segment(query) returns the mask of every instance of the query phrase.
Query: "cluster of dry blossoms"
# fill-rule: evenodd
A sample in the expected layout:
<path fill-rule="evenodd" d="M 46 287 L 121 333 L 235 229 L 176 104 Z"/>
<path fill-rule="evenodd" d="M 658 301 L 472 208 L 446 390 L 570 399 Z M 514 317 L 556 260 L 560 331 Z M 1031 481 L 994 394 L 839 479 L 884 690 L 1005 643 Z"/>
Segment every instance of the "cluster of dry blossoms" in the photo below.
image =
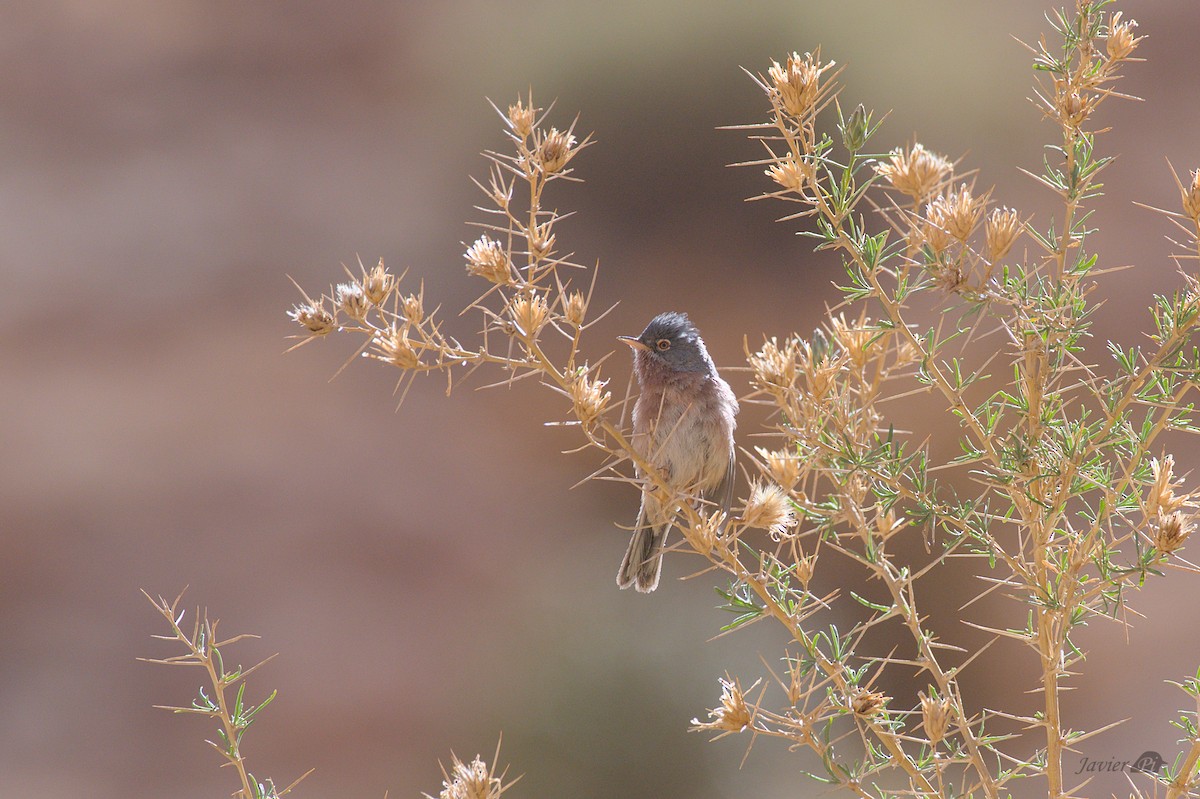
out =
<path fill-rule="evenodd" d="M 359 353 L 402 369 L 402 381 L 430 371 L 452 375 L 487 365 L 500 369 L 503 384 L 530 377 L 565 397 L 564 412 L 603 461 L 595 476 L 622 478 L 676 506 L 685 545 L 729 578 L 726 609 L 738 615 L 730 627 L 770 617 L 786 629 L 792 645 L 752 700 L 736 679 L 723 679 L 721 701 L 695 729 L 780 737 L 817 753 L 827 778 L 864 799 L 908 791 L 924 796 L 1007 796 L 1017 778 L 1045 778 L 1051 799 L 1073 795 L 1064 780 L 1063 753 L 1090 734 L 1071 730 L 1059 710 L 1059 693 L 1081 658 L 1071 630 L 1089 615 L 1124 613 L 1124 591 L 1167 566 L 1188 565 L 1178 554 L 1194 527 L 1197 495 L 1182 490 L 1170 455 L 1155 456 L 1159 433 L 1192 425 L 1185 396 L 1200 380 L 1187 345 L 1200 322 L 1200 284 L 1191 279 L 1175 297 L 1157 299 L 1151 349 L 1113 347 L 1121 374 L 1110 376 L 1080 359 L 1097 261 L 1085 252 L 1087 206 L 1107 159 L 1096 157 L 1089 120 L 1140 43 L 1131 20 L 1078 0 L 1074 14 L 1051 19 L 1063 43 L 1032 48 L 1043 79 L 1036 96 L 1061 133 L 1038 180 L 1063 201 L 1058 224 L 1046 232 L 1017 210 L 995 205 L 971 173 L 916 141 L 876 157 L 863 149 L 880 126 L 862 106 L 842 112 L 835 66 L 816 53 L 793 54 L 754 78 L 771 103 L 767 123 L 748 126 L 767 154 L 756 162 L 774 184 L 764 196 L 792 203 L 820 249 L 838 251 L 847 269 L 846 300 L 814 335 L 770 339 L 748 356 L 754 401 L 774 409 L 773 443 L 749 454 L 747 498 L 730 516 L 674 491 L 631 447 L 605 379 L 580 354 L 597 270 L 569 260 L 559 247 L 559 214 L 544 207 L 548 184 L 573 178 L 571 163 L 589 141 L 545 124 L 546 113 L 523 98 L 501 113 L 511 152 L 487 152 L 491 173 L 479 183 L 489 216 L 464 254 L 466 271 L 487 286 L 470 308 L 482 320 L 477 343 L 463 345 L 381 262 L 290 312 L 305 331 L 301 344 L 337 331 L 362 337 Z M 953 554 L 985 558 L 998 571 L 988 583 L 1029 607 L 1025 631 L 973 625 L 1028 646 L 1041 668 L 1039 711 L 1028 715 L 979 707 L 963 695 L 958 676 L 989 647 L 967 652 L 943 644 L 920 609 L 919 581 Z M 904 435 L 883 404 L 916 393 L 928 393 L 958 421 L 962 458 L 932 464 L 929 442 Z M 818 556 L 844 556 L 862 568 L 864 589 L 848 593 L 869 615 L 847 631 L 824 625 L 842 592 L 811 593 Z M 481 761 L 454 762 L 441 798 L 498 796 L 501 783 Z M 1200 172 L 1179 183 L 1183 212 L 1166 212 L 1185 234 L 1192 256 L 1200 255 Z M 892 621 L 909 631 L 908 652 L 872 652 L 874 630 Z M 964 307 L 1005 342 L 979 361 Z M 883 689 L 891 675 L 919 686 L 919 702 L 902 708 Z M 1169 799 L 1195 792 L 1195 768 L 1163 776 Z M 923 562 L 902 551 L 897 535 L 920 530 L 931 545 Z M 932 321 L 911 306 L 919 293 L 935 297 L 944 309 Z M 1200 762 L 1200 733 L 1190 740 L 1182 764 Z M 834 108 L 838 142 L 817 118 Z M 771 706 L 762 699 L 774 685 L 785 697 Z M 1013 373 L 1007 385 L 988 375 Z"/>
<path fill-rule="evenodd" d="M 450 770 L 443 768 L 443 787 L 436 799 L 499 799 L 519 778 L 505 782 L 506 771 L 497 774 L 494 766 L 490 766 L 477 755 L 471 762 L 466 763 L 452 754 Z M 429 799 L 435 799 L 428 794 L 422 794 Z"/>

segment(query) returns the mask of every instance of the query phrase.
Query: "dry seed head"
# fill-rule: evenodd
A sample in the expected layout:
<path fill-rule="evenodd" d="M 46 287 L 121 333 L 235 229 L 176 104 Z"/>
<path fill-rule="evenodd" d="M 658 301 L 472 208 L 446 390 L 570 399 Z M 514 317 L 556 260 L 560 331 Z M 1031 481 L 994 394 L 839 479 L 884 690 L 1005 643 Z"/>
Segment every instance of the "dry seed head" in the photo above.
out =
<path fill-rule="evenodd" d="M 585 370 L 580 370 L 571 384 L 570 393 L 573 403 L 575 417 L 586 426 L 590 426 L 603 413 L 611 399 L 611 393 L 604 390 L 607 381 L 589 378 Z"/>
<path fill-rule="evenodd" d="M 368 301 L 377 306 L 381 305 L 396 285 L 396 278 L 385 269 L 382 257 L 376 266 L 364 276 L 362 283 L 363 291 Z"/>
<path fill-rule="evenodd" d="M 508 120 L 514 133 L 521 139 L 527 138 L 533 130 L 536 120 L 536 114 L 540 109 L 525 106 L 519 97 L 516 103 L 508 107 Z"/>
<path fill-rule="evenodd" d="M 306 328 L 314 336 L 326 335 L 334 330 L 336 326 L 335 316 L 324 307 L 323 301 L 298 304 L 288 313 L 289 317 Z"/>
<path fill-rule="evenodd" d="M 814 555 L 799 555 L 795 560 L 795 565 L 792 573 L 806 590 L 811 580 L 815 570 L 815 563 L 818 556 Z"/>
<path fill-rule="evenodd" d="M 907 521 L 901 518 L 897 519 L 894 509 L 890 509 L 884 514 L 877 514 L 875 521 L 876 533 L 881 540 L 886 541 L 892 536 L 901 531 L 907 525 Z"/>
<path fill-rule="evenodd" d="M 850 704 L 853 712 L 860 717 L 870 717 L 875 715 L 890 701 L 890 697 L 878 692 L 864 690 L 857 693 L 852 699 Z"/>
<path fill-rule="evenodd" d="M 1200 170 L 1192 172 L 1192 179 L 1189 185 L 1183 189 L 1181 193 L 1183 209 L 1188 217 L 1198 224 L 1200 224 Z"/>
<path fill-rule="evenodd" d="M 711 720 L 703 723 L 696 719 L 691 720 L 697 729 L 708 730 L 718 730 L 729 733 L 740 732 L 749 728 L 753 721 L 753 714 L 745 699 L 745 695 L 738 682 L 723 677 L 720 681 L 722 688 L 721 705 L 710 710 L 708 714 Z"/>
<path fill-rule="evenodd" d="M 784 157 L 774 162 L 765 170 L 765 174 L 782 187 L 787 190 L 797 193 L 801 193 L 806 179 L 801 167 L 792 154 L 789 153 Z"/>
<path fill-rule="evenodd" d="M 407 333 L 407 327 L 399 328 L 394 326 L 387 331 L 376 336 L 373 343 L 381 359 L 405 369 L 411 369 L 420 365 L 419 357 L 410 340 Z"/>
<path fill-rule="evenodd" d="M 943 740 L 953 717 L 953 706 L 947 697 L 928 696 L 920 692 L 921 707 L 926 737 L 931 745 L 936 745 Z"/>
<path fill-rule="evenodd" d="M 948 249 L 953 239 L 948 229 L 950 213 L 949 203 L 945 196 L 939 195 L 926 206 L 925 214 L 921 234 L 922 239 L 935 253 L 940 254 Z"/>
<path fill-rule="evenodd" d="M 871 328 L 870 320 L 864 317 L 854 324 L 847 323 L 843 314 L 831 318 L 831 337 L 848 356 L 851 362 L 859 369 L 866 365 L 877 341 L 878 331 Z"/>
<path fill-rule="evenodd" d="M 707 555 L 713 551 L 721 537 L 726 514 L 719 509 L 709 513 L 699 512 L 693 515 L 689 515 L 687 528 L 684 532 L 690 544 L 700 555 Z"/>
<path fill-rule="evenodd" d="M 564 317 L 568 323 L 577 328 L 583 326 L 587 308 L 587 303 L 586 299 L 582 293 L 578 291 L 572 291 L 567 297 L 564 303 L 563 313 Z"/>
<path fill-rule="evenodd" d="M 1005 257 L 1011 249 L 1021 232 L 1021 224 L 1017 211 L 1006 208 L 995 208 L 987 218 L 985 225 L 986 239 L 989 260 L 994 263 Z"/>
<path fill-rule="evenodd" d="M 779 539 L 796 522 L 788 493 L 778 485 L 760 483 L 756 482 L 751 488 L 750 494 L 742 511 L 741 520 L 746 526 L 767 530 L 773 538 Z"/>
<path fill-rule="evenodd" d="M 951 173 L 953 166 L 948 160 L 927 150 L 919 143 L 915 143 L 909 151 L 898 147 L 889 153 L 888 161 L 875 166 L 876 171 L 885 177 L 894 188 L 919 202 L 933 193 L 941 182 Z"/>
<path fill-rule="evenodd" d="M 1056 84 L 1056 108 L 1060 121 L 1065 125 L 1073 129 L 1078 129 L 1090 114 L 1094 104 L 1089 101 L 1085 94 L 1081 94 L 1078 90 L 1059 80 Z"/>
<path fill-rule="evenodd" d="M 820 81 L 821 74 L 835 65 L 833 61 L 822 65 L 818 56 L 807 53 L 803 56 L 793 52 L 786 60 L 784 66 L 774 60 L 768 72 L 773 87 L 769 89 L 773 100 L 789 114 L 796 119 L 803 119 L 814 110 L 822 92 Z"/>
<path fill-rule="evenodd" d="M 535 339 L 549 316 L 549 311 L 546 301 L 540 294 L 533 293 L 521 295 L 513 299 L 508 308 L 510 318 L 516 327 L 519 335 L 528 340 Z"/>
<path fill-rule="evenodd" d="M 958 190 L 949 194 L 946 199 L 947 205 L 946 227 L 951 236 L 961 242 L 965 242 L 971 236 L 981 219 L 983 212 L 983 200 L 972 196 L 967 186 L 963 183 Z"/>
<path fill-rule="evenodd" d="M 749 364 L 760 386 L 787 389 L 793 385 L 797 374 L 797 358 L 799 351 L 798 341 L 794 338 L 788 339 L 781 349 L 776 339 L 773 337 L 764 343 L 761 349 L 749 357 Z"/>
<path fill-rule="evenodd" d="M 414 325 L 419 325 L 424 319 L 423 299 L 418 295 L 409 294 L 401 299 L 401 308 L 403 316 L 406 320 Z"/>
<path fill-rule="evenodd" d="M 548 221 L 534 228 L 528 238 L 530 256 L 536 260 L 540 260 L 547 257 L 553 250 L 555 242 L 555 236 L 551 231 L 552 221 Z"/>
<path fill-rule="evenodd" d="M 1134 37 L 1132 29 L 1138 25 L 1135 20 L 1122 21 L 1122 12 L 1117 12 L 1110 17 L 1109 30 L 1106 42 L 1106 50 L 1111 61 L 1120 61 L 1129 57 L 1144 37 Z"/>
<path fill-rule="evenodd" d="M 501 779 L 493 775 L 486 764 L 477 755 L 471 763 L 465 764 L 454 756 L 451 771 L 443 782 L 443 789 L 439 795 L 439 799 L 499 799 L 504 789 Z"/>
<path fill-rule="evenodd" d="M 353 319 L 362 321 L 371 306 L 362 287 L 357 283 L 337 284 L 335 295 L 336 304 L 339 309 Z"/>
<path fill-rule="evenodd" d="M 1181 512 L 1177 511 L 1160 518 L 1154 537 L 1154 546 L 1157 551 L 1164 554 L 1171 554 L 1180 548 L 1191 534 L 1191 525 L 1189 519 Z"/>
<path fill-rule="evenodd" d="M 1186 499 L 1175 495 L 1174 490 L 1178 483 L 1174 478 L 1173 471 L 1174 462 L 1173 455 L 1168 454 L 1160 461 L 1155 458 L 1151 458 L 1151 468 L 1153 479 L 1149 500 L 1149 513 L 1162 516 L 1179 510 L 1183 505 Z"/>
<path fill-rule="evenodd" d="M 533 154 L 535 163 L 543 173 L 549 175 L 557 173 L 562 170 L 573 156 L 576 143 L 575 137 L 568 132 L 561 132 L 556 128 L 552 128 L 549 132 L 543 135 L 535 136 L 535 150 Z"/>
<path fill-rule="evenodd" d="M 473 275 L 483 277 L 495 284 L 502 285 L 511 283 L 511 261 L 504 247 L 498 242 L 483 234 L 471 245 L 464 254 L 467 264 L 467 271 Z"/>
<path fill-rule="evenodd" d="M 758 446 L 756 450 L 763 462 L 768 474 L 776 484 L 789 491 L 798 483 L 801 475 L 801 462 L 799 457 L 793 452 L 783 450 L 775 451 L 770 451 Z"/>

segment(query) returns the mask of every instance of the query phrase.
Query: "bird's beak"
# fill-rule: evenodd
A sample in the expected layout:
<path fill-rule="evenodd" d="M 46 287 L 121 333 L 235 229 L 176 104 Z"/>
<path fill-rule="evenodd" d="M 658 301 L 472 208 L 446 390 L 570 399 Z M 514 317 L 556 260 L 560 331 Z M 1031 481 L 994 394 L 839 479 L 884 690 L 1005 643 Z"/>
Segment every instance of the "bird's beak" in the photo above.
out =
<path fill-rule="evenodd" d="M 637 338 L 628 336 L 618 336 L 617 338 L 631 347 L 636 350 L 648 351 L 651 349 Z"/>

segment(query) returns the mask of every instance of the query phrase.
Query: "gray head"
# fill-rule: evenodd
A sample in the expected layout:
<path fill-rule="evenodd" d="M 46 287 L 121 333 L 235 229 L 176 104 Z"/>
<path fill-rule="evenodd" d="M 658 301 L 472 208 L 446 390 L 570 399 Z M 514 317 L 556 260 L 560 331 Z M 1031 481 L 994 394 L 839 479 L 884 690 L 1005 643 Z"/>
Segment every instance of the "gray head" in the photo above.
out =
<path fill-rule="evenodd" d="M 715 369 L 697 329 L 684 313 L 668 312 L 654 317 L 638 337 L 618 337 L 635 349 L 638 361 L 645 359 L 675 372 L 708 372 Z"/>

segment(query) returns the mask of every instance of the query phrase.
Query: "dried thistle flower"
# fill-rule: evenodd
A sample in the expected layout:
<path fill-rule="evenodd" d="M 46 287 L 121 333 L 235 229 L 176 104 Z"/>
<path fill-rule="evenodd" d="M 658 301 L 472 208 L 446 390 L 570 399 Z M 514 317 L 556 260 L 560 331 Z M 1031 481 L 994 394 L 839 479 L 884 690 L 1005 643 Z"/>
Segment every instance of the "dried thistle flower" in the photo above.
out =
<path fill-rule="evenodd" d="M 385 361 L 405 369 L 412 369 L 420 365 L 420 359 L 408 336 L 407 327 L 393 327 L 387 331 L 377 335 L 372 342 L 378 353 L 377 357 Z"/>
<path fill-rule="evenodd" d="M 1122 21 L 1123 12 L 1116 12 L 1110 19 L 1106 44 L 1106 50 L 1111 61 L 1120 61 L 1129 57 L 1144 37 L 1134 37 L 1132 29 L 1138 25 L 1135 20 Z"/>
<path fill-rule="evenodd" d="M 368 301 L 377 306 L 381 305 L 389 295 L 395 286 L 396 278 L 386 270 L 382 257 L 371 272 L 365 275 L 362 281 L 363 291 Z"/>
<path fill-rule="evenodd" d="M 501 244 L 485 234 L 479 237 L 467 250 L 464 255 L 467 262 L 467 269 L 470 274 L 484 278 L 498 285 L 504 285 L 510 283 L 512 279 L 511 270 L 511 261 L 507 252 Z"/>
<path fill-rule="evenodd" d="M 793 155 L 789 153 L 773 163 L 765 170 L 765 174 L 782 187 L 787 190 L 797 193 L 802 191 L 806 178 L 803 171 Z"/>
<path fill-rule="evenodd" d="M 337 284 L 335 295 L 337 307 L 353 319 L 360 321 L 364 319 L 371 306 L 362 287 L 357 283 Z"/>
<path fill-rule="evenodd" d="M 973 197 L 968 187 L 964 183 L 958 190 L 951 193 L 946 197 L 946 228 L 948 233 L 960 242 L 965 242 L 972 234 L 980 222 L 983 211 L 983 202 L 982 198 Z"/>
<path fill-rule="evenodd" d="M 843 314 L 830 318 L 831 337 L 848 356 L 851 362 L 856 368 L 861 369 L 868 361 L 877 339 L 878 331 L 872 328 L 869 320 L 864 316 L 852 325 L 846 321 Z"/>
<path fill-rule="evenodd" d="M 694 515 L 690 515 L 688 527 L 684 531 L 688 540 L 697 552 L 703 555 L 711 553 L 715 548 L 723 532 L 729 530 L 724 524 L 727 515 L 719 509 L 709 513 L 700 512 Z"/>
<path fill-rule="evenodd" d="M 925 733 L 930 744 L 935 746 L 943 740 L 953 718 L 953 706 L 947 697 L 938 697 L 936 691 L 931 690 L 932 697 L 923 693 L 919 693 Z"/>
<path fill-rule="evenodd" d="M 879 713 L 891 698 L 878 692 L 863 690 L 855 694 L 851 700 L 850 707 L 855 714 L 861 717 L 870 717 Z"/>
<path fill-rule="evenodd" d="M 528 239 L 530 256 L 536 260 L 540 260 L 547 257 L 553 250 L 555 242 L 555 235 L 551 232 L 552 220 L 533 228 Z"/>
<path fill-rule="evenodd" d="M 306 328 L 313 336 L 322 336 L 331 332 L 337 327 L 334 315 L 325 308 L 322 301 L 310 301 L 296 306 L 287 313 L 289 317 Z"/>
<path fill-rule="evenodd" d="M 920 143 L 915 143 L 909 151 L 898 147 L 890 152 L 888 161 L 875 166 L 876 172 L 885 177 L 894 188 L 919 202 L 933 193 L 940 184 L 952 171 L 953 167 L 950 161 L 925 149 Z"/>
<path fill-rule="evenodd" d="M 1006 208 L 995 208 L 987 218 L 985 225 L 986 241 L 989 260 L 995 262 L 1005 257 L 1011 249 L 1021 232 L 1021 224 L 1017 211 Z"/>
<path fill-rule="evenodd" d="M 556 128 L 552 128 L 549 132 L 543 135 L 535 136 L 534 161 L 544 174 L 548 175 L 560 172 L 567 164 L 575 152 L 576 138 L 568 132 L 561 132 Z"/>
<path fill-rule="evenodd" d="M 493 773 L 478 755 L 467 765 L 454 755 L 450 773 L 445 775 L 442 790 L 439 795 L 439 799 L 499 799 L 504 790 L 502 780 Z"/>
<path fill-rule="evenodd" d="M 1190 535 L 1191 531 L 1191 523 L 1182 512 L 1177 511 L 1164 517 L 1160 517 L 1154 537 L 1154 546 L 1157 551 L 1164 554 L 1171 554 L 1181 547 Z"/>
<path fill-rule="evenodd" d="M 401 308 L 402 314 L 406 320 L 414 325 L 418 325 L 424 320 L 424 315 L 423 302 L 421 296 L 410 294 L 405 296 L 401 300 Z"/>
<path fill-rule="evenodd" d="M 753 715 L 739 682 L 725 678 L 719 679 L 722 687 L 721 705 L 708 711 L 710 722 L 701 722 L 697 719 L 691 720 L 695 730 L 716 730 L 726 734 L 740 732 L 749 728 L 753 721 Z"/>
<path fill-rule="evenodd" d="M 1090 114 L 1094 106 L 1094 102 L 1090 101 L 1086 94 L 1081 94 L 1080 90 L 1058 81 L 1056 96 L 1056 110 L 1061 123 L 1073 129 L 1078 129 Z"/>
<path fill-rule="evenodd" d="M 1173 455 L 1168 454 L 1161 461 L 1155 458 L 1151 459 L 1151 469 L 1153 477 L 1153 482 L 1150 492 L 1148 507 L 1150 515 L 1163 515 L 1172 513 L 1178 510 L 1183 506 L 1185 499 L 1175 495 L 1174 490 L 1178 483 L 1175 479 L 1173 473 L 1174 462 Z"/>
<path fill-rule="evenodd" d="M 1199 225 L 1200 223 L 1200 170 L 1192 171 L 1192 179 L 1190 183 L 1187 187 L 1181 189 L 1182 206 L 1186 215 Z"/>
<path fill-rule="evenodd" d="M 773 100 L 789 114 L 796 119 L 802 119 L 814 111 L 823 91 L 820 82 L 821 74 L 835 65 L 833 61 L 822 65 L 818 55 L 807 53 L 803 56 L 793 52 L 782 66 L 778 61 L 773 61 L 768 73 L 772 83 L 771 92 Z"/>
<path fill-rule="evenodd" d="M 563 315 L 568 323 L 577 328 L 582 327 L 586 315 L 587 305 L 586 299 L 582 293 L 578 291 L 573 291 L 567 297 L 564 303 Z"/>
<path fill-rule="evenodd" d="M 509 106 L 507 117 L 513 133 L 523 140 L 527 138 L 533 130 L 536 121 L 537 109 L 525 106 L 519 97 L 517 102 Z"/>
<path fill-rule="evenodd" d="M 747 499 L 741 515 L 742 522 L 749 527 L 766 530 L 777 540 L 790 527 L 795 523 L 795 517 L 788 494 L 779 485 L 756 482 L 751 488 L 750 495 Z"/>
<path fill-rule="evenodd" d="M 749 357 L 749 364 L 758 383 L 764 387 L 789 388 L 793 385 L 797 372 L 797 358 L 799 350 L 799 342 L 794 338 L 788 339 L 781 349 L 776 339 L 773 337 L 764 343 L 760 350 Z"/>
<path fill-rule="evenodd" d="M 518 334 L 528 340 L 535 339 L 549 316 L 549 310 L 545 299 L 540 294 L 533 293 L 521 295 L 513 299 L 508 308 L 510 318 L 516 327 Z"/>
<path fill-rule="evenodd" d="M 796 453 L 785 450 L 769 451 L 761 447 L 755 449 L 763 461 L 767 472 L 775 483 L 789 492 L 799 481 L 801 473 L 801 461 Z"/>
<path fill-rule="evenodd" d="M 573 403 L 575 417 L 586 426 L 590 426 L 605 410 L 611 399 L 611 393 L 604 390 L 607 381 L 589 378 L 586 369 L 580 369 L 570 387 L 570 393 Z"/>

